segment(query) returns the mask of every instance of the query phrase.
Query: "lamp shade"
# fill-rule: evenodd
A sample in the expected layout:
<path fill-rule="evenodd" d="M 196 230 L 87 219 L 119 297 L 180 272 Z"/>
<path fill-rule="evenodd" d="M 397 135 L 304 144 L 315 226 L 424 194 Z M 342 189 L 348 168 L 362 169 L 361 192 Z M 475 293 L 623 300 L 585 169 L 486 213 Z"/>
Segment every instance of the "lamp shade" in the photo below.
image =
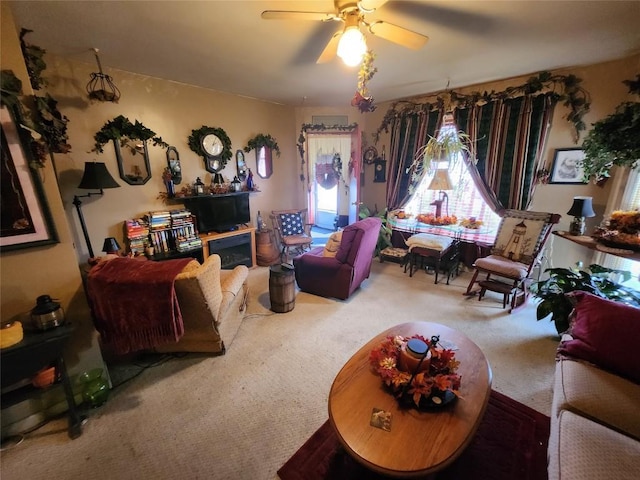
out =
<path fill-rule="evenodd" d="M 99 162 L 85 162 L 85 166 L 84 173 L 78 188 L 85 189 L 99 189 L 116 188 L 120 186 L 110 174 L 107 169 L 105 163 Z"/>
<path fill-rule="evenodd" d="M 453 186 L 447 169 L 438 169 L 435 173 L 433 178 L 427 188 L 429 190 L 453 190 Z"/>
<path fill-rule="evenodd" d="M 107 237 L 104 241 L 103 248 L 102 246 L 102 251 L 108 253 L 115 253 L 119 251 L 120 247 L 120 246 L 117 241 L 114 237 Z"/>
<path fill-rule="evenodd" d="M 596 215 L 592 207 L 592 197 L 578 196 L 573 198 L 573 203 L 570 209 L 566 214 L 576 217 L 593 217 Z"/>

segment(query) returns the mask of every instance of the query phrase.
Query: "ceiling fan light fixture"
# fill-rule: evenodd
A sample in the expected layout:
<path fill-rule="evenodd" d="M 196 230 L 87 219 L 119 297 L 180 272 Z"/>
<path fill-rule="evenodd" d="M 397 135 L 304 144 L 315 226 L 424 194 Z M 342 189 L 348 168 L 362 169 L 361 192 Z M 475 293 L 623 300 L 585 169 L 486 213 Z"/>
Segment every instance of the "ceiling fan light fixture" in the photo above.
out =
<path fill-rule="evenodd" d="M 337 54 L 347 66 L 356 66 L 361 63 L 367 48 L 364 36 L 357 25 L 352 25 L 346 27 L 341 37 L 338 45 Z"/>

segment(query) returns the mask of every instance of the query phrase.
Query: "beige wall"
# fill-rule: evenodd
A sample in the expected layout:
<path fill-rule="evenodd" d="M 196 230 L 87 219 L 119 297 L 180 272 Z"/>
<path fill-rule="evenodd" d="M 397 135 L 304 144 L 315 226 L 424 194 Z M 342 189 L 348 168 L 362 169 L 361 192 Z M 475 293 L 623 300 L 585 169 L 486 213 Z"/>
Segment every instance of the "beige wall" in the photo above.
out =
<path fill-rule="evenodd" d="M 71 375 L 103 365 L 102 359 L 82 286 L 80 271 L 71 234 L 52 165 L 48 160 L 46 166 L 38 172 L 42 181 L 47 199 L 60 240 L 59 244 L 1 253 L 0 262 L 0 295 L 2 320 L 21 320 L 26 322 L 38 296 L 46 293 L 60 301 L 68 319 L 76 327 L 66 354 L 66 359 Z M 1 69 L 11 69 L 22 80 L 24 94 L 32 93 L 11 12 L 6 3 L 1 3 L 1 40 L 0 47 Z M 42 399 L 26 402 L 2 411 L 3 434 L 7 426 L 53 403 L 52 412 L 64 407 L 64 403 L 53 401 L 43 394 Z M 17 430 L 42 420 L 35 416 L 26 420 L 27 425 L 14 425 Z M 57 395 L 58 401 L 64 397 Z"/>

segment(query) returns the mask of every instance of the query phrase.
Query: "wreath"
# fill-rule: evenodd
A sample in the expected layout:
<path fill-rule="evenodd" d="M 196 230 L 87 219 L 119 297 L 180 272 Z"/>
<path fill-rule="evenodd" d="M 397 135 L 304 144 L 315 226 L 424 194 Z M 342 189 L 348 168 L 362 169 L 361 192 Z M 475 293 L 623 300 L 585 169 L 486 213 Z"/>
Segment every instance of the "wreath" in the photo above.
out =
<path fill-rule="evenodd" d="M 232 144 L 230 139 L 226 133 L 222 128 L 218 128 L 206 126 L 203 125 L 201 128 L 192 130 L 191 134 L 188 138 L 188 144 L 191 150 L 200 156 L 207 158 L 207 153 L 202 148 L 202 144 L 201 142 L 203 137 L 209 134 L 214 134 L 223 142 L 223 149 L 218 157 L 222 162 L 224 166 L 232 156 Z"/>

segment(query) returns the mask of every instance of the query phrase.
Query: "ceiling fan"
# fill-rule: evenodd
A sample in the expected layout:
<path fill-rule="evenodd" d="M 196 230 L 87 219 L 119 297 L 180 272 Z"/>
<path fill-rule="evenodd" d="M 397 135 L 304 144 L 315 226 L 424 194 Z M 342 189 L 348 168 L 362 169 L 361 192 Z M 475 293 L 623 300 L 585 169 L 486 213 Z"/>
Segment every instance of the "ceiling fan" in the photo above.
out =
<path fill-rule="evenodd" d="M 366 44 L 359 26 L 365 26 L 371 34 L 411 49 L 418 50 L 427 43 L 428 37 L 399 26 L 380 20 L 368 22 L 365 17 L 384 5 L 389 0 L 362 0 L 356 1 L 334 0 L 336 12 L 319 12 L 268 10 L 262 12 L 262 18 L 268 20 L 281 19 L 324 21 L 339 21 L 345 24 L 344 28 L 334 34 L 331 38 L 318 59 L 316 63 L 324 63 L 332 60 L 336 55 L 340 56 L 347 65 L 355 66 L 359 64 L 366 50 Z"/>

